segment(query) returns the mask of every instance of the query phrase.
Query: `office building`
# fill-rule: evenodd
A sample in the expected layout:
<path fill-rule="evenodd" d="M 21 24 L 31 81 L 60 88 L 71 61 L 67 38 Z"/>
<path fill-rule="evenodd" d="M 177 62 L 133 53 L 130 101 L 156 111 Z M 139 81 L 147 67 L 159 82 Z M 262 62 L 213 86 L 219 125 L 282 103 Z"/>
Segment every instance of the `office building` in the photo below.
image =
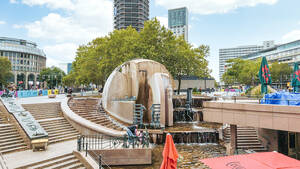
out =
<path fill-rule="evenodd" d="M 39 75 L 41 70 L 46 67 L 46 55 L 41 49 L 37 48 L 37 44 L 26 40 L 3 37 L 0 37 L 0 57 L 5 57 L 9 59 L 11 63 L 12 67 L 12 72 L 14 76 L 11 81 L 20 87 L 24 89 L 34 88 L 37 85 L 39 85 Z"/>
<path fill-rule="evenodd" d="M 264 40 L 263 45 L 252 45 L 235 47 L 231 48 L 227 48 L 219 49 L 219 75 L 221 82 L 222 80 L 222 76 L 225 72 L 228 67 L 226 62 L 227 60 L 236 58 L 244 56 L 260 51 L 264 49 L 268 49 L 274 46 L 274 41 L 265 41 Z"/>
<path fill-rule="evenodd" d="M 299 62 L 300 60 L 300 40 L 295 40 L 297 41 L 294 41 L 278 45 L 276 45 L 270 48 L 258 51 L 257 52 L 242 56 L 241 58 L 243 59 L 254 60 L 261 57 L 265 56 L 270 63 L 278 61 L 278 62 L 287 63 L 292 66 L 294 62 Z"/>
<path fill-rule="evenodd" d="M 67 74 L 69 74 L 71 72 L 72 68 L 72 63 L 68 63 L 67 66 Z"/>
<path fill-rule="evenodd" d="M 114 0 L 114 29 L 124 29 L 131 25 L 134 28 L 138 31 L 140 31 L 144 26 L 144 21 L 149 20 L 149 0 Z"/>
<path fill-rule="evenodd" d="M 183 35 L 185 40 L 188 41 L 188 9 L 185 7 L 181 8 L 172 9 L 168 10 L 168 26 L 171 31 L 177 36 L 181 36 Z"/>
<path fill-rule="evenodd" d="M 72 63 L 60 63 L 58 66 L 59 68 L 65 72 L 65 74 L 69 74 L 72 68 Z"/>

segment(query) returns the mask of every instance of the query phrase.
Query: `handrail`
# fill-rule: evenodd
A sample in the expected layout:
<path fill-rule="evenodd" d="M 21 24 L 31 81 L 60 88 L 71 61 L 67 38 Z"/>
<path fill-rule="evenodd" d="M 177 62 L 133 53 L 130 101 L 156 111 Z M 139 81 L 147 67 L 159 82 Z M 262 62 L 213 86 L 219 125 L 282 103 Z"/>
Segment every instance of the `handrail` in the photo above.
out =
<path fill-rule="evenodd" d="M 99 165 L 99 169 L 100 169 L 104 168 L 102 167 L 103 165 L 101 164 L 104 164 L 104 166 L 110 169 L 112 168 L 103 160 L 101 155 L 97 155 L 94 151 L 88 151 L 88 154 L 90 154 L 93 160 Z M 98 156 L 98 160 L 94 159 Z"/>
<path fill-rule="evenodd" d="M 150 133 L 146 132 L 141 136 L 129 136 L 125 135 L 122 137 L 114 137 L 101 134 L 99 135 L 83 135 L 78 137 L 77 140 L 77 147 L 78 151 L 85 150 L 94 150 L 111 149 L 120 148 L 121 144 L 123 149 L 124 148 L 129 148 L 131 144 L 132 148 L 135 148 L 140 146 L 145 147 L 149 147 L 150 143 L 150 139 L 149 134 Z"/>
<path fill-rule="evenodd" d="M 1 157 L 0 161 L 0 165 L 2 169 L 9 169 L 7 166 L 7 165 L 3 156 L 1 152 L 0 153 L 0 159 Z"/>

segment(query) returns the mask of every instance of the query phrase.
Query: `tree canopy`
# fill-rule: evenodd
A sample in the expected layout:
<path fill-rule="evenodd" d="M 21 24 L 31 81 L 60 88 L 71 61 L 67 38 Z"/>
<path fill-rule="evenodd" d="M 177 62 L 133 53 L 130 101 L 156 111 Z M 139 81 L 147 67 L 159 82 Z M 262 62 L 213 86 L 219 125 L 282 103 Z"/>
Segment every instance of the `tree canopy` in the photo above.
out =
<path fill-rule="evenodd" d="M 64 71 L 57 67 L 53 66 L 49 68 L 44 68 L 40 73 L 40 78 L 44 81 L 46 81 L 49 88 L 53 88 L 58 86 L 62 84 L 62 80 L 65 75 L 66 75 Z"/>
<path fill-rule="evenodd" d="M 209 47 L 204 45 L 194 48 L 181 37 L 176 37 L 171 31 L 160 25 L 159 21 L 155 18 L 145 22 L 144 27 L 139 33 L 133 27 L 128 27 L 125 29 L 115 30 L 106 36 L 97 38 L 85 45 L 80 46 L 77 50 L 77 55 L 74 62 L 72 64 L 72 72 L 64 78 L 64 83 L 70 85 L 90 84 L 91 83 L 104 86 L 105 81 L 113 70 L 124 62 L 137 58 L 151 59 L 165 65 L 172 75 L 172 76 L 180 81 L 182 75 L 195 75 L 201 77 L 205 77 L 209 76 L 208 62 L 207 62 L 206 58 L 209 54 Z"/>
<path fill-rule="evenodd" d="M 5 57 L 0 57 L 0 73 L 1 71 L 0 76 L 0 87 L 2 87 L 2 85 L 6 85 L 8 81 L 13 75 L 11 72 L 11 62 Z"/>
<path fill-rule="evenodd" d="M 236 59 L 231 59 L 227 60 L 228 66 L 229 67 L 224 74 L 223 73 L 222 79 L 226 85 L 234 85 L 235 83 L 249 85 L 253 85 L 257 83 L 258 83 L 258 74 L 260 63 L 260 59 L 254 61 L 252 60 L 245 60 L 238 58 L 234 58 Z"/>
<path fill-rule="evenodd" d="M 258 74 L 260 66 L 261 60 L 262 59 L 258 59 L 254 61 L 252 60 L 245 60 L 238 58 L 234 58 L 236 59 L 231 59 L 227 60 L 228 65 L 229 67 L 223 75 L 222 78 L 225 84 L 230 85 L 237 83 L 239 84 L 252 85 L 259 83 L 258 78 Z M 292 74 L 293 70 L 287 63 L 282 63 L 274 62 L 270 64 L 270 70 L 273 83 L 285 82 L 290 81 L 290 75 Z"/>
<path fill-rule="evenodd" d="M 293 68 L 288 65 L 288 63 L 281 63 L 275 62 L 270 65 L 270 70 L 272 78 L 272 81 L 276 83 L 291 81 L 291 79 L 290 77 L 293 72 Z"/>

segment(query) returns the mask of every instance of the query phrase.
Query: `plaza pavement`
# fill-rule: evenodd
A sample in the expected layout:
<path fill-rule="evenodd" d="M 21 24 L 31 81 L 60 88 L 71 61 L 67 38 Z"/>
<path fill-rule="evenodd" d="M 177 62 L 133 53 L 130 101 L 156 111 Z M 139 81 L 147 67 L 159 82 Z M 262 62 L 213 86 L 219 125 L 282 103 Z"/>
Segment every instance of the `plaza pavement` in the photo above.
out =
<path fill-rule="evenodd" d="M 44 151 L 34 152 L 31 150 L 22 151 L 3 155 L 7 164 L 8 168 L 14 168 L 22 166 L 51 158 L 61 155 L 73 152 L 73 150 L 76 150 L 77 143 L 76 140 L 70 140 L 72 141 L 68 141 L 50 145 L 47 147 L 47 151 Z M 48 98 L 48 96 L 41 96 L 25 98 L 17 98 L 16 101 L 20 104 L 31 104 L 44 103 L 61 102 L 61 100 L 65 98 L 65 94 L 60 94 L 62 95 L 57 95 L 56 98 Z"/>
<path fill-rule="evenodd" d="M 49 145 L 46 151 L 38 151 L 34 152 L 31 150 L 22 151 L 3 155 L 4 158 L 9 169 L 20 167 L 29 164 L 34 163 L 45 160 L 51 158 L 70 153 L 76 150 L 77 145 L 77 141 L 76 139 L 74 140 L 68 141 Z"/>
<path fill-rule="evenodd" d="M 16 98 L 17 103 L 22 104 L 31 104 L 46 103 L 61 102 L 61 100 L 62 100 L 66 97 L 65 94 L 59 94 L 61 95 L 57 95 L 56 98 L 48 98 L 48 96 L 39 96 L 35 97 L 21 98 Z"/>

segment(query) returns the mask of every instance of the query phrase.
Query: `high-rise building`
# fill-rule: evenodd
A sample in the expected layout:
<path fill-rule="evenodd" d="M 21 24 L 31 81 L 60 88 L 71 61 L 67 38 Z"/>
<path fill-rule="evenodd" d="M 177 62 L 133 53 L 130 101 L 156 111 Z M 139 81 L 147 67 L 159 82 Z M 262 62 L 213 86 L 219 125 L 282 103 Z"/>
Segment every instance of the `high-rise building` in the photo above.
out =
<path fill-rule="evenodd" d="M 69 74 L 71 72 L 72 68 L 72 63 L 68 63 L 67 66 L 67 74 Z"/>
<path fill-rule="evenodd" d="M 274 41 L 265 41 L 264 40 L 263 45 L 256 45 L 242 46 L 231 48 L 227 48 L 219 49 L 219 76 L 221 81 L 223 75 L 228 67 L 227 66 L 226 62 L 227 60 L 236 58 L 244 56 L 260 51 L 264 49 L 268 49 L 269 48 L 274 47 Z"/>
<path fill-rule="evenodd" d="M 179 36 L 183 35 L 185 40 L 188 41 L 188 9 L 185 7 L 180 8 L 172 9 L 168 10 L 168 26 L 171 31 L 177 36 Z"/>
<path fill-rule="evenodd" d="M 117 29 L 122 29 L 126 28 L 131 25 L 134 28 L 138 31 L 140 31 L 144 26 L 144 21 L 145 21 L 149 19 L 149 0 L 114 0 L 114 28 Z"/>

